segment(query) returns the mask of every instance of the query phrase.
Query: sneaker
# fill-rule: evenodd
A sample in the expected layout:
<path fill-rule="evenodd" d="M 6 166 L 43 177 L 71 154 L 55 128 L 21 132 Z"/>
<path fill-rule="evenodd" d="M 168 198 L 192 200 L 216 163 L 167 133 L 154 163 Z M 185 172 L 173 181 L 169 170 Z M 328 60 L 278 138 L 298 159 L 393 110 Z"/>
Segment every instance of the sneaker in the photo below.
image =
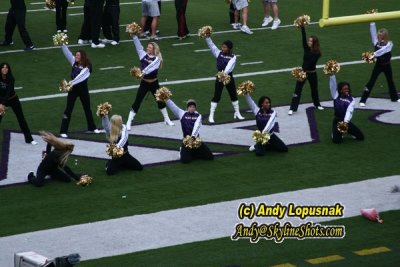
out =
<path fill-rule="evenodd" d="M 33 45 L 31 46 L 26 47 L 25 46 L 24 51 L 31 51 L 35 49 L 35 46 Z"/>
<path fill-rule="evenodd" d="M 65 29 L 64 28 L 63 33 L 68 33 L 68 31 L 69 30 Z"/>
<path fill-rule="evenodd" d="M 289 110 L 288 113 L 288 115 L 292 115 L 293 114 L 293 110 Z"/>
<path fill-rule="evenodd" d="M 30 172 L 29 173 L 27 177 L 28 181 L 31 182 L 35 177 L 34 172 L 32 171 Z"/>
<path fill-rule="evenodd" d="M 233 29 L 238 30 L 241 28 L 241 24 L 239 23 L 235 23 L 233 24 L 232 25 Z"/>
<path fill-rule="evenodd" d="M 78 39 L 78 44 L 82 44 L 80 45 L 84 44 L 87 44 L 88 42 L 88 40 L 86 40 Z"/>
<path fill-rule="evenodd" d="M 64 133 L 62 133 L 61 132 L 60 137 L 64 138 L 68 138 L 68 135 Z"/>
<path fill-rule="evenodd" d="M 272 30 L 276 30 L 281 23 L 280 19 L 275 19 L 273 22 L 273 24 L 271 28 Z"/>
<path fill-rule="evenodd" d="M 95 129 L 94 128 L 93 133 L 98 134 L 102 132 L 98 129 Z"/>
<path fill-rule="evenodd" d="M 0 44 L 0 46 L 6 46 L 13 45 L 14 44 L 12 40 L 11 42 L 4 41 Z"/>
<path fill-rule="evenodd" d="M 159 38 L 156 34 L 155 36 L 150 36 L 149 40 L 150 39 L 151 40 L 155 40 L 155 41 L 159 40 Z"/>
<path fill-rule="evenodd" d="M 30 144 L 35 145 L 39 144 L 37 142 L 37 141 L 34 140 L 30 142 Z"/>
<path fill-rule="evenodd" d="M 361 107 L 366 107 L 366 104 L 362 102 L 360 102 L 359 105 Z"/>
<path fill-rule="evenodd" d="M 241 26 L 240 30 L 245 33 L 248 34 L 253 34 L 253 33 L 249 28 L 247 25 L 242 25 L 244 26 Z"/>
<path fill-rule="evenodd" d="M 255 149 L 255 145 L 253 145 L 249 147 L 249 151 L 254 151 Z"/>
<path fill-rule="evenodd" d="M 57 33 L 61 33 L 62 31 L 61 30 L 57 30 Z"/>
<path fill-rule="evenodd" d="M 273 19 L 270 15 L 269 17 L 264 17 L 264 18 L 263 22 L 261 26 L 264 27 L 265 27 L 274 20 Z"/>
<path fill-rule="evenodd" d="M 107 44 L 112 42 L 114 40 L 110 40 L 105 38 L 106 39 L 102 39 L 101 41 L 103 44 Z"/>
<path fill-rule="evenodd" d="M 119 42 L 113 40 L 111 43 L 111 45 L 115 46 L 119 44 Z"/>
<path fill-rule="evenodd" d="M 96 43 L 92 43 L 91 46 L 93 48 L 104 48 L 105 46 L 106 45 L 102 43 L 94 44 Z"/>
<path fill-rule="evenodd" d="M 323 110 L 325 109 L 321 106 L 320 106 L 315 107 L 319 110 Z"/>
<path fill-rule="evenodd" d="M 147 38 L 148 34 L 148 31 L 140 34 L 139 35 L 138 37 L 141 38 Z"/>

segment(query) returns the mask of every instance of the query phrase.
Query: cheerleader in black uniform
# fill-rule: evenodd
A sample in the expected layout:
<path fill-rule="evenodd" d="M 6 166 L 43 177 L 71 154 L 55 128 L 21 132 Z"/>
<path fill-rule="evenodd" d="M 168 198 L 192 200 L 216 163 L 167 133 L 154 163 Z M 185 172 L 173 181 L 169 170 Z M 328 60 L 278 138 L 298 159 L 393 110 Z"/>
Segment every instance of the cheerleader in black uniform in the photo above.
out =
<path fill-rule="evenodd" d="M 291 115 L 297 111 L 300 101 L 302 90 L 306 80 L 309 81 L 311 89 L 311 94 L 314 106 L 319 110 L 325 109 L 321 105 L 319 100 L 318 89 L 318 80 L 316 70 L 316 65 L 318 60 L 321 56 L 319 39 L 313 35 L 307 39 L 306 36 L 305 28 L 301 26 L 302 38 L 302 42 L 304 51 L 302 68 L 307 74 L 307 78 L 303 81 L 297 81 L 296 84 L 295 89 L 288 114 Z"/>
<path fill-rule="evenodd" d="M 59 33 L 63 32 L 66 33 L 68 32 L 66 28 L 67 22 L 67 15 L 68 1 L 66 0 L 57 0 L 55 1 L 56 5 L 56 20 L 57 32 Z"/>
<path fill-rule="evenodd" d="M 199 132 L 202 124 L 202 116 L 196 110 L 196 102 L 193 100 L 187 100 L 187 110 L 185 111 L 179 108 L 172 100 L 168 99 L 165 103 L 169 107 L 176 117 L 180 120 L 184 139 L 188 135 L 195 139 L 195 138 L 199 136 Z M 187 147 L 182 143 L 180 150 L 180 159 L 182 163 L 188 163 L 192 161 L 192 159 L 196 159 L 213 160 L 214 156 L 203 141 L 200 146 L 201 147 L 191 149 Z"/>
<path fill-rule="evenodd" d="M 145 51 L 137 36 L 133 36 L 133 42 L 140 60 L 141 67 L 140 68 L 144 74 L 137 92 L 135 100 L 131 107 L 131 111 L 129 113 L 128 119 L 126 124 L 128 131 L 131 129 L 131 125 L 134 118 L 138 112 L 142 101 L 147 93 L 150 92 L 154 95 L 156 90 L 160 88 L 157 76 L 159 68 L 161 68 L 162 62 L 162 57 L 159 46 L 154 42 L 149 42 Z M 158 107 L 160 110 L 164 118 L 164 122 L 169 126 L 173 126 L 174 124 L 170 119 L 164 102 L 157 102 Z"/>
<path fill-rule="evenodd" d="M 11 107 L 17 118 L 21 130 L 24 134 L 25 142 L 34 145 L 38 144 L 33 139 L 30 130 L 25 119 L 20 101 L 15 91 L 14 86 L 15 80 L 12 73 L 9 63 L 1 63 L 0 90 L 0 121 L 1 123 L 6 107 Z"/>
<path fill-rule="evenodd" d="M 332 141 L 337 144 L 341 143 L 343 140 L 343 133 L 339 132 L 338 127 L 338 122 L 343 121 L 348 127 L 347 133 L 351 135 L 356 139 L 361 141 L 364 140 L 364 136 L 360 129 L 350 121 L 352 117 L 354 109 L 355 101 L 351 95 L 350 84 L 346 82 L 340 82 L 337 86 L 335 75 L 330 75 L 330 90 L 332 98 L 334 102 L 334 118 L 332 124 Z"/>
<path fill-rule="evenodd" d="M 89 59 L 86 54 L 86 52 L 82 50 L 78 50 L 74 57 L 73 55 L 66 45 L 62 44 L 62 50 L 68 62 L 72 65 L 71 78 L 70 84 L 72 85 L 72 89 L 68 93 L 67 100 L 67 104 L 66 108 L 64 112 L 60 130 L 60 136 L 64 138 L 68 137 L 68 130 L 72 112 L 76 100 L 79 96 L 84 110 L 87 123 L 87 127 L 89 131 L 96 133 L 101 133 L 96 127 L 93 117 L 90 105 L 90 99 L 88 87 L 88 79 L 90 75 L 92 70 L 92 66 Z"/>
<path fill-rule="evenodd" d="M 267 144 L 263 145 L 258 143 L 250 147 L 250 151 L 255 150 L 256 156 L 261 156 L 265 155 L 266 151 L 271 150 L 282 152 L 288 152 L 288 148 L 282 140 L 275 134 L 273 130 L 276 120 L 277 115 L 276 111 L 272 110 L 271 105 L 271 100 L 269 97 L 265 96 L 260 97 L 258 101 L 258 107 L 249 94 L 244 94 L 249 107 L 253 113 L 256 117 L 256 122 L 257 128 L 261 133 L 270 133 L 270 139 Z"/>
<path fill-rule="evenodd" d="M 372 90 L 379 75 L 383 72 L 385 75 L 388 85 L 389 92 L 391 101 L 396 102 L 400 102 L 395 85 L 393 80 L 393 76 L 391 64 L 391 52 L 393 45 L 392 41 L 390 41 L 389 36 L 387 29 L 383 28 L 377 32 L 375 23 L 371 21 L 370 26 L 370 32 L 373 45 L 375 50 L 374 55 L 376 59 L 376 63 L 375 65 L 369 81 L 365 86 L 363 94 L 359 103 L 360 107 L 365 107 L 365 104 Z"/>
<path fill-rule="evenodd" d="M 48 132 L 41 132 L 41 135 L 44 141 L 47 142 L 46 152 L 43 155 L 42 160 L 37 169 L 36 175 L 35 177 L 34 172 L 30 172 L 28 176 L 28 181 L 35 186 L 41 186 L 44 184 L 45 178 L 48 174 L 52 179 L 54 179 L 65 182 L 70 182 L 72 178 L 78 182 L 80 177 L 71 170 L 66 164 L 69 156 L 72 152 L 74 148 L 74 144 L 67 142 L 56 137 L 52 134 Z M 51 150 L 52 146 L 55 149 Z"/>
<path fill-rule="evenodd" d="M 124 151 L 122 156 L 117 158 L 113 158 L 108 161 L 106 165 L 106 171 L 107 175 L 112 175 L 123 169 L 128 169 L 142 171 L 143 167 L 140 162 L 129 153 L 128 148 L 128 134 L 127 127 L 122 122 L 122 117 L 119 115 L 113 115 L 109 121 L 108 115 L 104 115 L 102 118 L 102 126 L 104 127 L 107 136 L 110 143 L 115 145 L 120 148 L 123 148 Z"/>
<path fill-rule="evenodd" d="M 224 41 L 220 51 L 214 44 L 210 37 L 205 38 L 205 39 L 209 48 L 210 48 L 213 55 L 217 60 L 216 65 L 218 72 L 222 71 L 227 74 L 231 76 L 231 81 L 226 85 L 234 110 L 234 119 L 238 119 L 242 120 L 245 118 L 241 116 L 239 108 L 239 102 L 237 96 L 234 77 L 233 76 L 233 72 L 236 62 L 236 56 L 232 52 L 233 47 L 233 43 L 229 40 Z M 214 123 L 214 114 L 221 97 L 222 91 L 225 85 L 216 78 L 215 85 L 214 95 L 211 101 L 210 114 L 208 119 L 210 123 Z"/>

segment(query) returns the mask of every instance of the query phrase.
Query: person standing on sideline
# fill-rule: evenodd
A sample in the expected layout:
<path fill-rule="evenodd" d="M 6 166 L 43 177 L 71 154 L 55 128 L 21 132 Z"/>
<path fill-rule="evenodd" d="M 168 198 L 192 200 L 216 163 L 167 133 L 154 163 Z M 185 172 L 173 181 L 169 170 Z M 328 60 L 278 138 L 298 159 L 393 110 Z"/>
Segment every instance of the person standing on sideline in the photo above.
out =
<path fill-rule="evenodd" d="M 188 0 L 175 0 L 176 16 L 178 28 L 177 35 L 178 38 L 182 40 L 183 39 L 188 37 L 189 36 L 189 32 L 186 21 L 186 14 L 185 16 Z"/>
<path fill-rule="evenodd" d="M 199 137 L 199 133 L 202 123 L 202 116 L 196 110 L 197 106 L 195 100 L 191 99 L 186 102 L 187 110 L 185 111 L 181 109 L 170 99 L 166 100 L 166 104 L 178 119 L 180 120 L 182 129 L 183 137 L 191 136 L 191 138 L 195 139 Z M 180 159 L 182 163 L 189 163 L 194 159 L 213 160 L 214 158 L 213 154 L 203 141 L 198 148 L 190 148 L 186 147 L 182 142 L 180 149 Z"/>
<path fill-rule="evenodd" d="M 89 40 L 91 40 L 91 14 L 92 4 L 92 0 L 85 0 L 84 2 L 83 11 L 84 15 L 83 16 L 83 21 L 80 34 L 78 38 L 78 44 L 85 44 L 89 43 Z"/>
<path fill-rule="evenodd" d="M 266 133 L 270 135 L 268 143 L 264 144 L 258 143 L 254 145 L 249 148 L 250 151 L 255 151 L 256 156 L 261 156 L 265 155 L 266 151 L 274 150 L 281 152 L 288 152 L 288 148 L 284 142 L 274 133 L 274 127 L 276 122 L 277 112 L 272 109 L 272 104 L 271 99 L 267 96 L 261 96 L 258 101 L 258 107 L 255 103 L 249 94 L 244 95 L 249 107 L 252 111 L 255 116 L 257 129 L 262 133 Z"/>
<path fill-rule="evenodd" d="M 111 45 L 118 45 L 120 40 L 119 20 L 120 12 L 120 4 L 119 0 L 106 0 L 105 3 L 103 14 L 103 23 L 102 28 L 105 39 L 103 39 L 103 43 L 111 43 Z"/>
<path fill-rule="evenodd" d="M 10 0 L 11 7 L 8 12 L 6 21 L 5 26 L 5 38 L 1 45 L 2 46 L 8 46 L 14 44 L 12 39 L 15 28 L 17 25 L 22 40 L 25 45 L 24 51 L 29 51 L 34 50 L 34 46 L 25 26 L 26 18 L 26 6 L 24 0 Z"/>
<path fill-rule="evenodd" d="M 114 145 L 118 148 L 123 148 L 123 155 L 119 157 L 114 157 L 106 162 L 106 171 L 107 175 L 114 175 L 119 171 L 123 169 L 137 170 L 140 171 L 144 169 L 141 163 L 129 153 L 128 148 L 128 132 L 126 126 L 122 122 L 122 117 L 119 115 L 113 115 L 110 120 L 107 114 L 102 117 L 102 125 L 105 130 L 108 141 L 109 140 L 110 144 Z"/>
<path fill-rule="evenodd" d="M 343 133 L 339 132 L 338 127 L 338 122 L 343 122 L 348 128 L 347 133 L 351 135 L 356 139 L 361 141 L 364 140 L 364 136 L 360 129 L 354 124 L 350 120 L 352 119 L 354 108 L 355 103 L 354 99 L 351 95 L 350 83 L 346 82 L 341 82 L 337 84 L 335 75 L 331 75 L 329 84 L 330 90 L 331 95 L 334 103 L 334 116 L 332 124 L 332 141 L 337 144 L 342 143 L 343 141 Z"/>
<path fill-rule="evenodd" d="M 66 33 L 68 32 L 66 28 L 67 22 L 67 16 L 68 0 L 57 0 L 55 1 L 56 5 L 56 20 L 57 32 L 60 33 L 62 32 Z"/>
<path fill-rule="evenodd" d="M 138 37 L 136 35 L 132 37 L 137 53 L 139 57 L 141 66 L 140 68 L 143 74 L 136 96 L 135 100 L 132 105 L 128 117 L 128 119 L 126 124 L 128 132 L 131 128 L 131 125 L 133 120 L 138 112 L 141 104 L 146 94 L 150 92 L 155 95 L 156 90 L 160 88 L 157 76 L 158 72 L 162 65 L 162 55 L 159 47 L 157 43 L 153 42 L 149 42 L 145 51 Z M 158 107 L 164 118 L 164 122 L 168 125 L 173 127 L 174 123 L 170 119 L 164 102 L 157 102 Z"/>
<path fill-rule="evenodd" d="M 60 136 L 64 138 L 68 138 L 68 130 L 74 105 L 77 98 L 79 97 L 81 101 L 84 111 L 87 123 L 88 132 L 89 131 L 96 133 L 101 133 L 96 127 L 93 117 L 92 112 L 90 105 L 90 99 L 88 87 L 88 79 L 91 73 L 92 69 L 91 63 L 84 50 L 79 50 L 73 55 L 67 46 L 63 43 L 62 48 L 65 57 L 72 67 L 71 74 L 71 81 L 69 82 L 72 86 L 71 90 L 68 92 L 67 101 L 67 105 L 63 114 L 63 117 L 60 129 Z"/>
<path fill-rule="evenodd" d="M 1 123 L 6 107 L 11 107 L 17 118 L 20 128 L 24 135 L 25 142 L 34 145 L 38 144 L 33 139 L 30 130 L 25 119 L 20 101 L 15 91 L 14 86 L 15 80 L 12 73 L 11 68 L 9 64 L 4 62 L 0 64 L 1 69 L 0 84 L 0 123 Z"/>
<path fill-rule="evenodd" d="M 157 40 L 159 39 L 156 32 L 157 31 L 158 23 L 160 15 L 160 11 L 159 7 L 158 2 L 157 0 L 142 0 L 142 8 L 141 27 L 142 29 L 141 36 L 145 36 L 146 35 L 144 31 L 147 19 L 149 16 L 153 18 L 152 19 L 150 34 L 150 40 Z"/>
<path fill-rule="evenodd" d="M 396 102 L 400 102 L 395 85 L 393 79 L 393 74 L 391 64 L 391 52 L 393 45 L 392 41 L 390 41 L 389 36 L 387 29 L 383 28 L 377 32 L 375 23 L 371 21 L 370 26 L 370 31 L 371 37 L 375 52 L 373 53 L 375 58 L 377 59 L 372 73 L 370 78 L 368 82 L 364 88 L 363 94 L 359 103 L 360 107 L 365 107 L 365 104 L 375 84 L 377 79 L 382 72 L 385 74 L 386 79 L 388 86 L 391 101 Z"/>
<path fill-rule="evenodd" d="M 91 18 L 91 36 L 92 42 L 91 47 L 94 48 L 104 48 L 106 44 L 100 43 L 99 36 L 100 38 L 100 32 L 102 24 L 102 17 L 104 4 L 104 0 L 92 0 L 92 3 L 90 11 L 91 11 L 90 20 Z"/>
<path fill-rule="evenodd" d="M 314 35 L 310 36 L 307 40 L 304 26 L 301 27 L 302 39 L 302 43 L 304 52 L 303 55 L 303 62 L 302 67 L 303 71 L 307 73 L 306 80 L 302 81 L 297 81 L 291 103 L 290 108 L 288 115 L 292 115 L 293 113 L 297 111 L 300 101 L 302 90 L 307 79 L 310 83 L 312 99 L 315 107 L 319 110 L 324 110 L 320 103 L 318 91 L 318 80 L 316 70 L 316 65 L 318 60 L 321 56 L 319 39 Z"/>
<path fill-rule="evenodd" d="M 153 19 L 153 17 L 149 16 L 147 16 L 146 22 L 144 27 L 143 30 L 143 34 L 140 35 L 141 38 L 147 37 L 150 33 L 151 35 L 151 27 Z M 158 0 L 157 4 L 158 4 L 160 15 L 161 17 L 161 0 Z M 157 28 L 156 30 L 156 35 L 160 34 L 159 33 L 159 31 Z"/>
<path fill-rule="evenodd" d="M 261 0 L 263 1 L 264 13 L 264 19 L 262 25 L 262 27 L 266 27 L 269 23 L 273 21 L 272 27 L 271 28 L 272 30 L 276 30 L 280 24 L 281 22 L 279 18 L 279 11 L 278 6 L 277 4 L 278 0 Z M 270 15 L 270 11 L 272 7 L 272 9 L 274 14 L 274 18 L 273 19 Z"/>
<path fill-rule="evenodd" d="M 211 101 L 210 108 L 210 114 L 208 119 L 210 123 L 214 123 L 214 114 L 218 104 L 221 98 L 222 91 L 225 85 L 226 86 L 234 109 L 234 119 L 238 119 L 242 120 L 245 118 L 240 115 L 239 103 L 236 90 L 235 81 L 233 76 L 233 72 L 236 62 L 236 55 L 234 55 L 232 51 L 233 47 L 233 43 L 229 40 L 224 41 L 222 44 L 221 51 L 217 48 L 210 37 L 205 38 L 207 44 L 216 60 L 216 67 L 219 73 L 222 71 L 230 76 L 230 82 L 226 85 L 220 81 L 216 77 L 215 84 L 214 95 Z"/>
<path fill-rule="evenodd" d="M 249 14 L 248 7 L 248 1 L 246 0 L 232 0 L 232 2 L 235 8 L 235 24 L 234 29 L 239 29 L 243 32 L 247 34 L 253 34 L 253 33 L 247 25 L 248 19 L 248 12 Z M 240 23 L 239 19 L 240 15 L 242 18 L 242 26 Z M 241 16 L 240 14 L 241 11 Z"/>

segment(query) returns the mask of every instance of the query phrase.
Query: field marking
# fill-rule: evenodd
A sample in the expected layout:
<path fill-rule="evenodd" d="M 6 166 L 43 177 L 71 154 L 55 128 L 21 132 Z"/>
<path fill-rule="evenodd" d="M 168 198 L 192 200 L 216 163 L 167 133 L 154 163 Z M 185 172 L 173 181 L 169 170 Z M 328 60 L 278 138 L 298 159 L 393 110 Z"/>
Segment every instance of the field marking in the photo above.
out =
<path fill-rule="evenodd" d="M 191 42 L 187 42 L 189 43 L 176 43 L 171 45 L 174 46 L 181 46 L 188 45 L 192 45 L 195 43 Z"/>
<path fill-rule="evenodd" d="M 345 258 L 339 255 L 333 255 L 329 256 L 322 257 L 310 259 L 304 260 L 307 262 L 316 265 L 318 264 L 331 262 L 345 259 Z"/>
<path fill-rule="evenodd" d="M 68 16 L 81 16 L 85 14 L 83 13 L 75 13 L 71 14 L 68 14 Z"/>
<path fill-rule="evenodd" d="M 245 66 L 243 65 L 248 65 L 261 64 L 265 62 L 262 61 L 258 61 L 254 62 L 248 62 L 242 63 L 239 65 Z"/>
<path fill-rule="evenodd" d="M 269 70 L 243 73 L 239 74 L 235 74 L 235 78 L 240 77 L 256 76 L 261 75 L 266 75 L 278 73 L 289 72 L 292 70 L 292 66 L 291 68 L 286 68 L 274 70 Z M 163 86 L 179 84 L 194 83 L 207 81 L 211 81 L 215 80 L 215 76 L 211 76 L 213 77 L 208 77 L 191 79 L 171 81 L 161 82 L 160 85 Z M 134 89 L 138 89 L 139 85 L 132 85 L 130 86 L 126 86 L 110 88 L 97 89 L 93 89 L 88 92 L 91 94 L 104 93 L 109 92 L 122 91 Z M 57 93 L 59 94 L 54 94 L 39 96 L 20 98 L 20 101 L 31 101 L 49 99 L 64 97 L 68 94 L 65 93 Z M 367 64 L 361 60 L 356 60 L 358 61 L 340 62 L 342 66 L 346 65 Z M 317 65 L 317 69 L 322 69 L 325 65 Z M 400 55 L 391 59 L 396 60 L 400 59 Z"/>
<path fill-rule="evenodd" d="M 19 90 L 23 89 L 23 87 L 14 87 L 15 90 Z"/>
<path fill-rule="evenodd" d="M 202 52 L 211 51 L 211 49 L 197 49 L 199 50 L 194 50 L 194 52 Z"/>
<path fill-rule="evenodd" d="M 377 248 L 366 249 L 355 251 L 353 251 L 353 253 L 360 256 L 364 256 L 374 254 L 386 252 L 390 252 L 392 250 L 386 247 L 375 247 Z"/>
<path fill-rule="evenodd" d="M 293 265 L 289 263 L 282 263 L 284 264 L 280 264 L 271 266 L 272 267 L 296 267 L 296 265 Z"/>
<path fill-rule="evenodd" d="M 42 255 L 51 258 L 69 253 L 72 248 L 82 256 L 82 260 L 87 260 L 120 255 L 142 251 L 215 239 L 229 237 L 234 234 L 235 225 L 239 223 L 250 224 L 255 220 L 265 224 L 272 224 L 277 222 L 277 218 L 269 217 L 258 218 L 251 220 L 239 220 L 237 215 L 240 203 L 274 203 L 278 202 L 284 205 L 295 203 L 299 205 L 331 205 L 338 202 L 344 205 L 344 218 L 360 216 L 360 209 L 373 206 L 378 207 L 380 212 L 399 209 L 400 194 L 393 194 L 389 192 L 390 187 L 399 182 L 400 175 L 365 180 L 358 182 L 319 187 L 254 197 L 162 211 L 82 224 L 43 230 L 9 236 L 0 237 L 0 245 L 1 249 L 0 266 L 13 266 L 13 256 L 16 251 L 29 251 L 33 250 Z M 282 224 L 289 222 L 295 225 L 303 224 L 304 220 L 293 217 L 287 217 L 278 221 Z M 306 220 L 316 223 L 332 221 L 338 218 L 326 217 L 313 217 Z M 122 197 L 117 195 L 115 201 L 124 201 Z M 62 242 L 60 242 L 60 236 L 68 236 Z"/>
<path fill-rule="evenodd" d="M 117 66 L 113 67 L 109 67 L 99 68 L 99 70 L 103 70 L 101 71 L 106 70 L 117 69 L 126 68 L 123 66 Z"/>

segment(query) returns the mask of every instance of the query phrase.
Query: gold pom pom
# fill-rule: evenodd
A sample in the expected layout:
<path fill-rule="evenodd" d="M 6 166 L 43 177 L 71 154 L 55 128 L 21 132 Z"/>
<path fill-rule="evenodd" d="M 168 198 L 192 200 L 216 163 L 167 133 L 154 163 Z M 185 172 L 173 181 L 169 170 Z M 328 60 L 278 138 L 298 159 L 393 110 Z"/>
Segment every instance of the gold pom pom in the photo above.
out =
<path fill-rule="evenodd" d="M 298 28 L 303 27 L 310 24 L 310 16 L 306 15 L 301 15 L 303 16 L 300 16 L 294 20 L 294 26 Z"/>
<path fill-rule="evenodd" d="M 166 87 L 162 87 L 158 89 L 157 89 L 155 94 L 156 100 L 157 101 L 161 102 L 165 102 L 166 100 L 170 99 L 172 95 L 171 91 L 167 88 Z"/>
<path fill-rule="evenodd" d="M 252 138 L 256 144 L 260 144 L 264 145 L 267 144 L 270 139 L 270 134 L 268 133 L 263 133 L 258 130 L 257 130 L 253 132 Z"/>
<path fill-rule="evenodd" d="M 222 71 L 221 71 L 217 73 L 216 76 L 219 82 L 221 82 L 225 85 L 229 84 L 231 80 L 231 76 L 228 74 Z"/>
<path fill-rule="evenodd" d="M 348 125 L 347 123 L 343 121 L 339 121 L 337 124 L 337 129 L 340 133 L 345 134 L 348 132 Z"/>
<path fill-rule="evenodd" d="M 67 35 L 68 34 L 62 33 L 58 33 L 54 35 L 53 34 L 53 39 L 54 45 L 55 45 L 59 46 L 64 44 L 67 45 L 68 45 L 69 39 Z"/>
<path fill-rule="evenodd" d="M 248 80 L 249 81 L 245 81 L 241 83 L 240 83 L 237 89 L 237 93 L 238 95 L 247 94 L 253 94 L 255 91 L 255 84 L 253 82 Z"/>
<path fill-rule="evenodd" d="M 292 69 L 291 73 L 294 78 L 298 81 L 302 82 L 303 81 L 307 78 L 307 73 L 303 71 L 304 70 L 300 67 L 296 67 Z"/>
<path fill-rule="evenodd" d="M 112 105 L 107 102 L 103 103 L 97 106 L 97 108 L 96 115 L 100 117 L 102 117 L 106 115 L 111 111 L 112 107 Z"/>
<path fill-rule="evenodd" d="M 136 22 L 134 22 L 132 23 L 127 25 L 126 28 L 126 32 L 131 36 L 135 35 L 139 35 L 141 33 L 142 29 Z"/>
<path fill-rule="evenodd" d="M 184 146 L 190 149 L 195 149 L 200 147 L 202 142 L 200 138 L 201 137 L 192 138 L 192 136 L 187 135 L 183 140 L 183 142 Z"/>
<path fill-rule="evenodd" d="M 93 180 L 92 177 L 91 177 L 88 175 L 83 175 L 79 178 L 81 179 L 75 184 L 82 186 L 87 186 L 91 184 Z"/>
<path fill-rule="evenodd" d="M 46 8 L 50 9 L 54 9 L 56 8 L 56 4 L 55 0 L 46 0 L 45 3 Z"/>
<path fill-rule="evenodd" d="M 198 30 L 198 33 L 199 37 L 204 38 L 210 37 L 212 34 L 213 30 L 211 26 L 204 26 Z"/>
<path fill-rule="evenodd" d="M 2 104 L 0 104 L 0 116 L 4 116 L 6 111 L 6 106 Z"/>
<path fill-rule="evenodd" d="M 323 69 L 323 72 L 328 75 L 332 75 L 338 73 L 340 69 L 340 65 L 338 64 L 336 60 L 329 60 L 325 65 Z"/>
<path fill-rule="evenodd" d="M 139 80 L 143 78 L 144 74 L 141 69 L 137 67 L 134 67 L 130 69 L 130 72 L 131 76 Z"/>
<path fill-rule="evenodd" d="M 68 92 L 72 89 L 72 85 L 64 79 L 60 82 L 59 89 L 62 92 Z"/>
<path fill-rule="evenodd" d="M 106 145 L 106 153 L 113 158 L 117 158 L 121 157 L 124 153 L 124 149 L 122 147 L 118 147 L 114 144 L 111 143 Z"/>
<path fill-rule="evenodd" d="M 378 9 L 369 9 L 371 10 L 367 10 L 366 13 L 367 14 L 373 14 L 378 13 Z"/>
<path fill-rule="evenodd" d="M 362 59 L 366 62 L 370 64 L 375 62 L 376 60 L 376 59 L 373 52 L 365 52 L 363 53 L 362 54 Z"/>

